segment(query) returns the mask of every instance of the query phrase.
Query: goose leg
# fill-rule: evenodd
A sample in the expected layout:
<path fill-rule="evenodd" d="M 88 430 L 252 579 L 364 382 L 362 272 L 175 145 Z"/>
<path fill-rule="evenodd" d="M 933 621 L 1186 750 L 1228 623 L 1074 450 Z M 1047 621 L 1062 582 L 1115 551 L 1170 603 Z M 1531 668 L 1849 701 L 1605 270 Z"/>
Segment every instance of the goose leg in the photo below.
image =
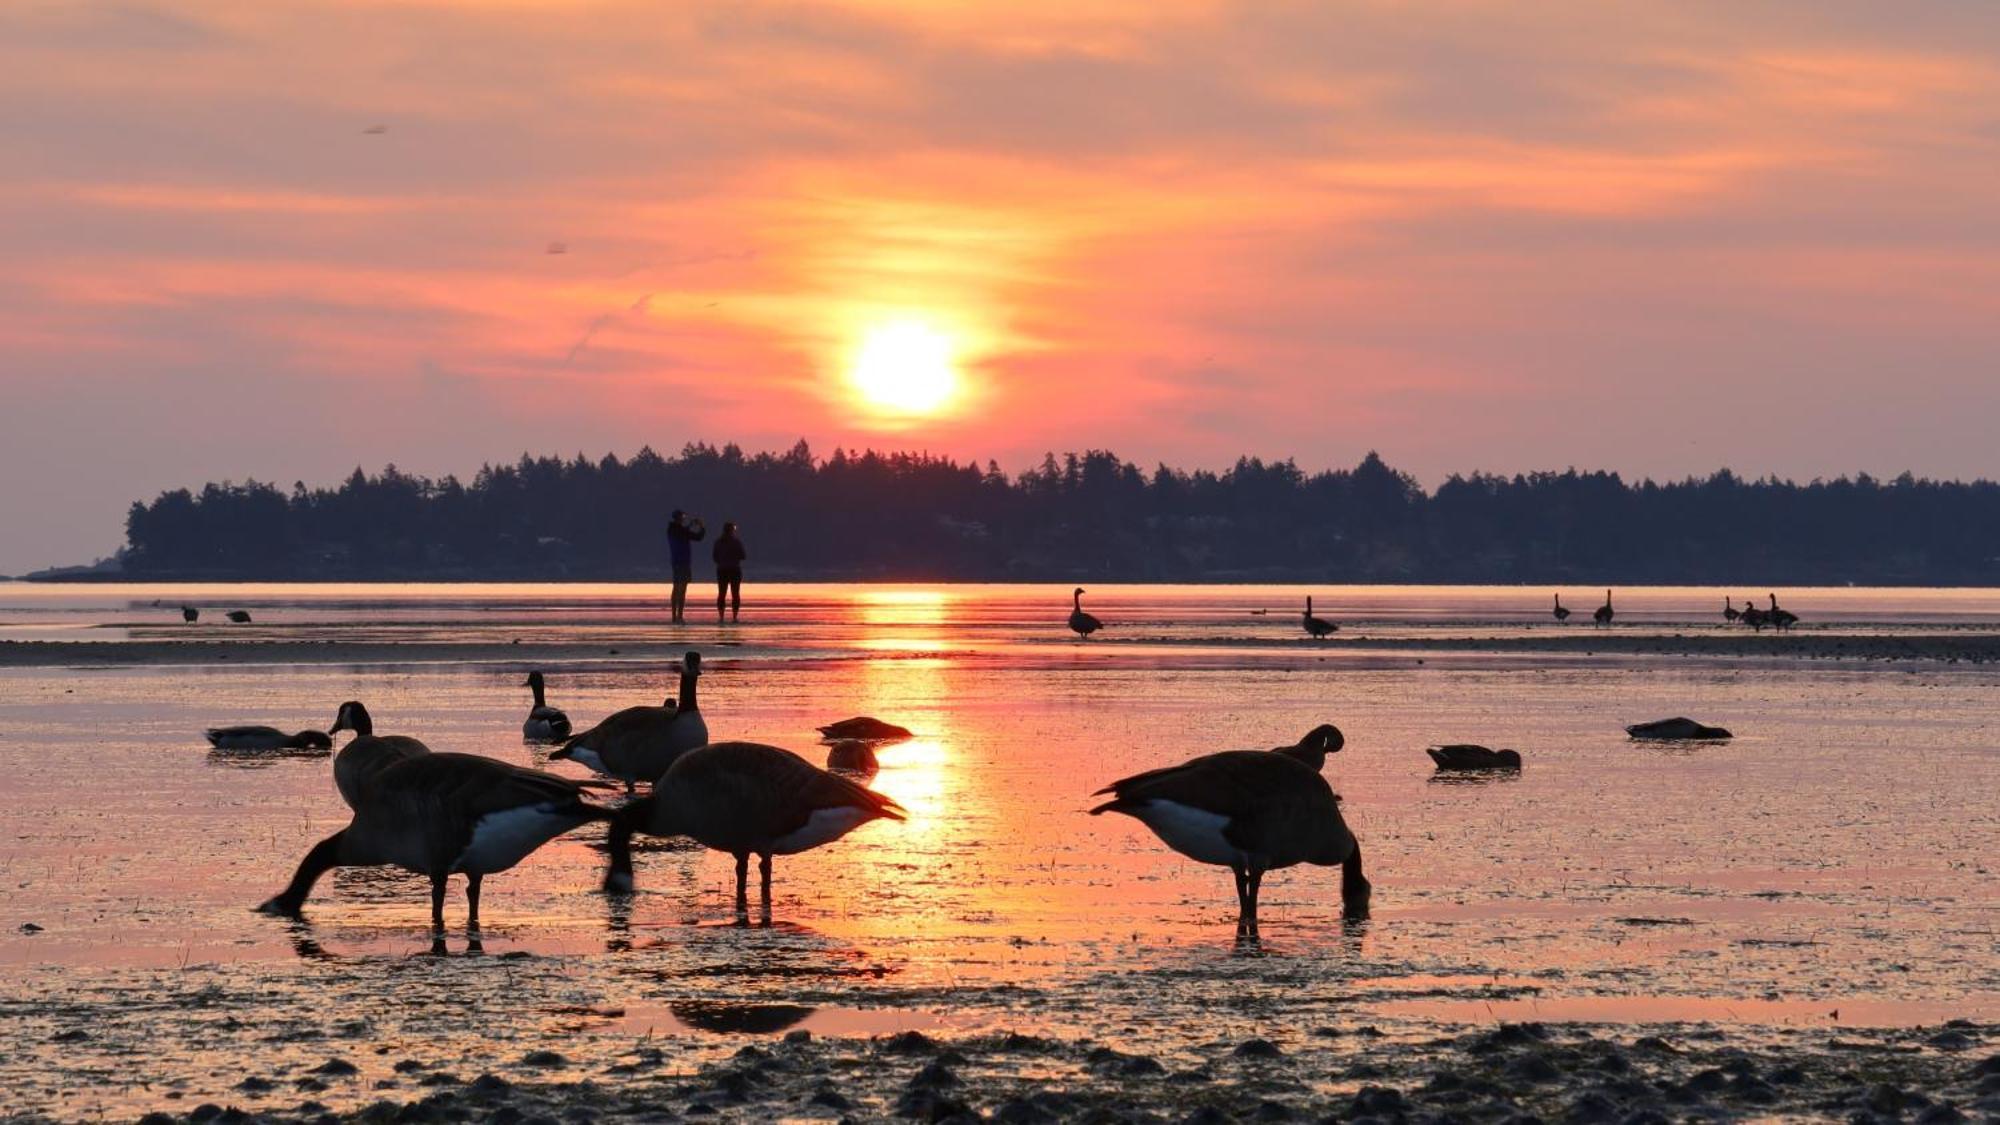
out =
<path fill-rule="evenodd" d="M 1250 930 L 1255 931 L 1258 925 L 1257 906 L 1261 887 L 1262 869 L 1252 866 L 1247 875 L 1247 911 Z"/>
<path fill-rule="evenodd" d="M 432 925 L 434 932 L 441 932 L 444 928 L 444 919 L 443 910 L 447 887 L 447 876 L 443 874 L 432 874 L 431 882 Z"/>
<path fill-rule="evenodd" d="M 771 891 L 772 857 L 767 854 L 759 856 L 761 892 L 761 919 L 767 927 L 771 920 Z"/>
<path fill-rule="evenodd" d="M 747 888 L 749 854 L 745 852 L 735 854 L 736 868 L 736 901 L 739 914 L 747 914 L 748 905 Z"/>
<path fill-rule="evenodd" d="M 1248 892 L 1248 875 L 1242 867 L 1232 866 L 1231 870 L 1234 878 L 1239 910 L 1237 929 L 1239 936 L 1245 933 L 1250 922 L 1250 912 Z"/>
<path fill-rule="evenodd" d="M 468 932 L 476 932 L 479 928 L 479 906 L 483 876 L 479 874 L 467 874 L 466 897 L 469 911 L 467 925 Z"/>

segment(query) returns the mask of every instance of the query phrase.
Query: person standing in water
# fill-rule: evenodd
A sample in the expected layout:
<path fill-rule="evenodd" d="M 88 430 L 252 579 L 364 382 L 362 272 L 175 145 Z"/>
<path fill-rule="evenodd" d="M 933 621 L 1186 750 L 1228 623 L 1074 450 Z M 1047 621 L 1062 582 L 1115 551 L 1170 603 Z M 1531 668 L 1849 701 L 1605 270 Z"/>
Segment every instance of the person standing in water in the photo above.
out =
<path fill-rule="evenodd" d="M 673 582 L 671 601 L 673 623 L 683 623 L 687 588 L 692 578 L 692 543 L 705 538 L 705 526 L 699 517 L 688 517 L 680 508 L 672 511 L 667 533 Z"/>
<path fill-rule="evenodd" d="M 724 620 L 725 602 L 729 603 L 727 620 L 736 621 L 740 615 L 742 564 L 748 555 L 738 534 L 738 526 L 734 521 L 725 523 L 712 551 L 712 556 L 716 569 L 718 622 Z"/>

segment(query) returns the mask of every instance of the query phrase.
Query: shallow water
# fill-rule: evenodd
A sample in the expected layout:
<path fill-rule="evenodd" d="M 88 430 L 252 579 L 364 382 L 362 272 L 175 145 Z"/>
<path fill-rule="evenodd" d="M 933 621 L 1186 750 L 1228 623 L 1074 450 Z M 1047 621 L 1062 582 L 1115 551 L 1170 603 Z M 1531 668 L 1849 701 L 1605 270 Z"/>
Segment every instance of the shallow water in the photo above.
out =
<path fill-rule="evenodd" d="M 603 861 L 591 830 L 558 841 L 487 884 L 482 956 L 468 957 L 456 884 L 448 958 L 430 958 L 424 885 L 404 874 L 352 870 L 322 882 L 301 928 L 251 913 L 314 841 L 345 822 L 326 759 L 210 755 L 198 733 L 216 722 L 325 727 L 341 699 L 366 700 L 382 730 L 420 735 L 433 747 L 539 762 L 518 737 L 524 668 L 506 665 L 0 669 L 0 767 L 11 781 L 0 814 L 0 1011 L 17 1031 L 0 1067 L 0 1105 L 123 1111 L 229 1092 L 246 1067 L 322 1060 L 332 1044 L 421 1044 L 472 1059 L 551 1046 L 587 1059 L 661 1035 L 695 1058 L 794 1026 L 836 1036 L 922 1029 L 1051 1031 L 1170 1053 L 1223 1037 L 1364 1022 L 1413 1036 L 1439 1024 L 1527 1018 L 1829 1026 L 1999 1019 L 2000 675 L 1990 668 L 1743 667 L 1670 659 L 1396 661 L 1230 642 L 1262 638 L 1241 590 L 1107 591 L 1098 612 L 1158 631 L 1201 630 L 1202 651 L 1053 641 L 1045 610 L 1068 590 L 823 588 L 754 612 L 759 659 L 734 659 L 712 624 L 685 631 L 708 654 L 702 704 L 714 735 L 774 742 L 816 757 L 814 725 L 863 712 L 905 723 L 921 737 L 883 750 L 877 786 L 911 810 L 907 824 L 874 823 L 820 852 L 778 860 L 774 926 L 736 927 L 730 859 L 664 844 L 639 856 L 640 894 L 624 905 L 593 894 Z M 1279 745 L 1332 720 L 1349 743 L 1326 767 L 1368 856 L 1377 896 L 1370 922 L 1340 920 L 1336 871 L 1297 868 L 1266 880 L 1262 947 L 1238 949 L 1227 873 L 1173 856 L 1132 820 L 1084 815 L 1092 789 L 1122 775 L 1216 749 Z M 257 605 L 258 629 L 380 629 L 402 636 L 571 629 L 666 632 L 650 603 L 562 590 L 599 608 L 577 612 L 461 593 L 337 602 L 237 591 L 217 603 Z M 553 700 L 581 722 L 671 689 L 666 667 L 596 661 L 546 670 Z M 1849 604 L 1856 628 L 1913 617 L 1933 626 L 1976 622 L 1990 594 L 1896 592 L 1911 602 Z M 1516 778 L 1436 780 L 1421 747 L 1449 740 L 1518 747 L 1528 764 Z M 1735 729 L 1735 742 L 1678 748 L 1628 742 L 1623 724 L 1676 713 Z M 1428 612 L 1405 590 L 1373 617 L 1523 629 L 1450 592 Z M 1634 592 L 1635 617 L 1677 595 Z M 52 609 L 11 601 L 14 623 Z"/>

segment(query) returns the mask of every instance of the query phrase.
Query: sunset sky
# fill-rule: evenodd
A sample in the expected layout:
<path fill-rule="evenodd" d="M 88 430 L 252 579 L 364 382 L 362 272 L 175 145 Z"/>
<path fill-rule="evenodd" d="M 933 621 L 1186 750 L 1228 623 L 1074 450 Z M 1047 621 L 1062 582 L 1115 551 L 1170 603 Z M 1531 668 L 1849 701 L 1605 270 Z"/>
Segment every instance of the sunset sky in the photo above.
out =
<path fill-rule="evenodd" d="M 2000 6 L 1986 0 L 1619 3 L 909 2 L 58 3 L 0 5 L 0 391 L 8 419 L 0 452 L 0 573 L 89 559 L 116 547 L 129 501 L 214 478 L 330 481 L 361 463 L 440 475 L 531 452 L 673 451 L 689 440 L 919 448 L 1021 468 L 1051 451 L 1105 446 L 1142 463 L 1224 467 L 1240 453 L 1346 467 L 1372 448 L 1433 486 L 1447 472 L 1596 466 L 1651 476 L 1707 473 L 2000 475 Z"/>

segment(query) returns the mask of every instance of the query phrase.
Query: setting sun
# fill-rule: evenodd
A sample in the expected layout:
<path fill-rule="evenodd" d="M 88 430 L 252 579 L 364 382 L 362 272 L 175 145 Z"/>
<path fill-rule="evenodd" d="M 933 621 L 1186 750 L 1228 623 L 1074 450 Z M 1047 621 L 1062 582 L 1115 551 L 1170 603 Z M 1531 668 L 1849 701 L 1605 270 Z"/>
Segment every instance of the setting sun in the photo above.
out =
<path fill-rule="evenodd" d="M 893 414 L 934 415 L 954 397 L 959 385 L 950 337 L 921 322 L 903 319 L 871 327 L 860 340 L 850 371 L 850 379 L 861 400 L 871 408 Z"/>

